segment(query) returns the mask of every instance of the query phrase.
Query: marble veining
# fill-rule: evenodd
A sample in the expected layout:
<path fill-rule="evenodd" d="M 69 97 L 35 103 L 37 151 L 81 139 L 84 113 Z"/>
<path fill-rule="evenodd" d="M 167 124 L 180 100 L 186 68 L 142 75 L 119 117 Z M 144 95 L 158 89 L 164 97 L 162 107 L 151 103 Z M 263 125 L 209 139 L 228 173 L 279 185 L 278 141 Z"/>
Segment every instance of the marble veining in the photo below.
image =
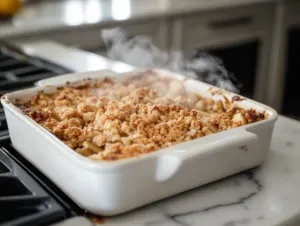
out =
<path fill-rule="evenodd" d="M 213 205 L 202 208 L 203 209 L 194 210 L 186 212 L 178 213 L 167 215 L 168 217 L 174 221 L 179 222 L 178 218 L 188 216 L 188 215 L 211 211 L 217 208 L 221 208 L 236 205 L 244 205 L 244 208 L 248 208 L 245 206 L 245 202 L 249 199 L 256 195 L 262 189 L 262 185 L 259 182 L 254 176 L 254 175 L 253 171 L 249 171 L 245 173 L 244 172 L 245 179 L 249 180 L 255 184 L 255 188 L 254 186 L 253 191 L 249 191 L 249 193 L 244 195 L 244 196 L 237 198 L 234 199 L 234 200 L 223 203 Z M 241 186 L 241 184 L 236 178 L 234 179 L 233 180 L 234 186 Z"/>
<path fill-rule="evenodd" d="M 144 225 L 149 226 L 160 225 L 168 221 L 172 221 L 179 225 L 186 226 L 190 225 L 181 221 L 181 219 L 190 216 L 188 215 L 200 214 L 211 211 L 214 211 L 215 209 L 222 208 L 230 207 L 236 205 L 240 205 L 247 210 L 248 208 L 246 204 L 247 200 L 250 199 L 259 193 L 263 188 L 259 181 L 255 176 L 256 170 L 250 170 L 235 176 L 235 177 L 231 178 L 231 177 L 218 182 L 217 182 L 204 186 L 208 189 L 218 191 L 222 193 L 225 191 L 221 188 L 219 183 L 224 183 L 224 187 L 232 187 L 230 186 L 236 187 L 247 186 L 251 187 L 251 189 L 240 194 L 236 196 L 231 199 L 216 204 L 212 203 L 208 203 L 208 205 L 203 207 L 199 209 L 191 210 L 186 212 L 170 213 L 163 213 L 167 220 L 151 221 L 145 222 Z M 234 225 L 240 222 L 245 223 L 250 221 L 250 220 L 246 218 L 242 219 L 229 221 L 223 225 Z M 258 219 L 262 219 L 261 215 Z"/>

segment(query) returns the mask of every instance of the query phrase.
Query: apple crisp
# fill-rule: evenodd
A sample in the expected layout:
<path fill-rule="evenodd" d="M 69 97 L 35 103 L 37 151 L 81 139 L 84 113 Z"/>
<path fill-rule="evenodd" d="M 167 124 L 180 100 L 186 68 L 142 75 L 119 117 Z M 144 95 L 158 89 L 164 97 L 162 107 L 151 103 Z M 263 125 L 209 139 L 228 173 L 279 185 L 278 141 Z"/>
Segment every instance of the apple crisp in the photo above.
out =
<path fill-rule="evenodd" d="M 67 84 L 53 93 L 38 92 L 30 101 L 25 102 L 19 101 L 18 105 L 23 112 L 78 153 L 95 160 L 115 160 L 137 156 L 155 151 L 169 146 L 240 126 L 262 120 L 268 116 L 263 112 L 257 112 L 253 109 L 245 110 L 236 106 L 233 101 L 224 97 L 225 101 L 215 101 L 209 98 L 205 98 L 198 94 L 186 91 L 183 86 L 177 79 L 163 78 L 151 73 L 146 75 L 127 77 L 117 83 L 108 78 L 96 82 L 89 81 L 82 85 Z"/>

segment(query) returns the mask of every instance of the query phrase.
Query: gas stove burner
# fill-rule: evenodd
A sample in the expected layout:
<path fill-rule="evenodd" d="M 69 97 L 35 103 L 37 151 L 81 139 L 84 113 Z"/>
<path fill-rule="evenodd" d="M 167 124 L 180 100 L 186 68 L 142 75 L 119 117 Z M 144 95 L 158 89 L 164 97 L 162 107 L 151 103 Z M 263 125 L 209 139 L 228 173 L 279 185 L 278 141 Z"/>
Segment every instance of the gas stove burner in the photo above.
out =
<path fill-rule="evenodd" d="M 0 141 L 0 208 L 1 212 L 0 217 L 0 226 L 22 226 L 47 225 L 84 213 L 81 209 L 67 197 L 49 180 L 44 176 L 15 150 L 11 144 L 10 139 Z"/>

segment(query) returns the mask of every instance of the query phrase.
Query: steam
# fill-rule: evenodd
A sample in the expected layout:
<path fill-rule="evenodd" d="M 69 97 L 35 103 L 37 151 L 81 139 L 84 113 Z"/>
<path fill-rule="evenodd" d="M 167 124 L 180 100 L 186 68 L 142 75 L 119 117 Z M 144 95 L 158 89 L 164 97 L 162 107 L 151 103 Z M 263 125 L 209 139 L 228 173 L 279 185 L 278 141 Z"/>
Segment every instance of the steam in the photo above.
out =
<path fill-rule="evenodd" d="M 140 68 L 158 68 L 165 69 L 185 75 L 233 92 L 238 93 L 240 87 L 234 83 L 238 83 L 237 82 L 233 75 L 226 70 L 221 60 L 208 54 L 197 54 L 197 57 L 190 59 L 185 58 L 180 52 L 172 52 L 168 53 L 161 50 L 153 44 L 153 42 L 147 36 L 138 36 L 131 38 L 129 38 L 126 32 L 120 28 L 114 28 L 112 29 L 108 29 L 102 30 L 102 37 L 108 49 L 108 57 L 113 60 L 121 61 Z"/>

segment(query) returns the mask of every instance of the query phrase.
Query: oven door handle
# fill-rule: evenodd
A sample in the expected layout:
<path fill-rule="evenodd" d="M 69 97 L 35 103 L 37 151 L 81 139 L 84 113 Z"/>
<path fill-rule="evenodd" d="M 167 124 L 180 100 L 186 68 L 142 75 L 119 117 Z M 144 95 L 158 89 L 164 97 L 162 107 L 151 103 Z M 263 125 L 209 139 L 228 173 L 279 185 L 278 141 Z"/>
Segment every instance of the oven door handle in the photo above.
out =
<path fill-rule="evenodd" d="M 237 18 L 213 21 L 208 23 L 208 27 L 211 29 L 215 30 L 220 29 L 232 28 L 244 26 L 248 26 L 252 24 L 254 21 L 253 17 L 251 16 L 243 16 L 241 17 L 237 17 Z"/>

